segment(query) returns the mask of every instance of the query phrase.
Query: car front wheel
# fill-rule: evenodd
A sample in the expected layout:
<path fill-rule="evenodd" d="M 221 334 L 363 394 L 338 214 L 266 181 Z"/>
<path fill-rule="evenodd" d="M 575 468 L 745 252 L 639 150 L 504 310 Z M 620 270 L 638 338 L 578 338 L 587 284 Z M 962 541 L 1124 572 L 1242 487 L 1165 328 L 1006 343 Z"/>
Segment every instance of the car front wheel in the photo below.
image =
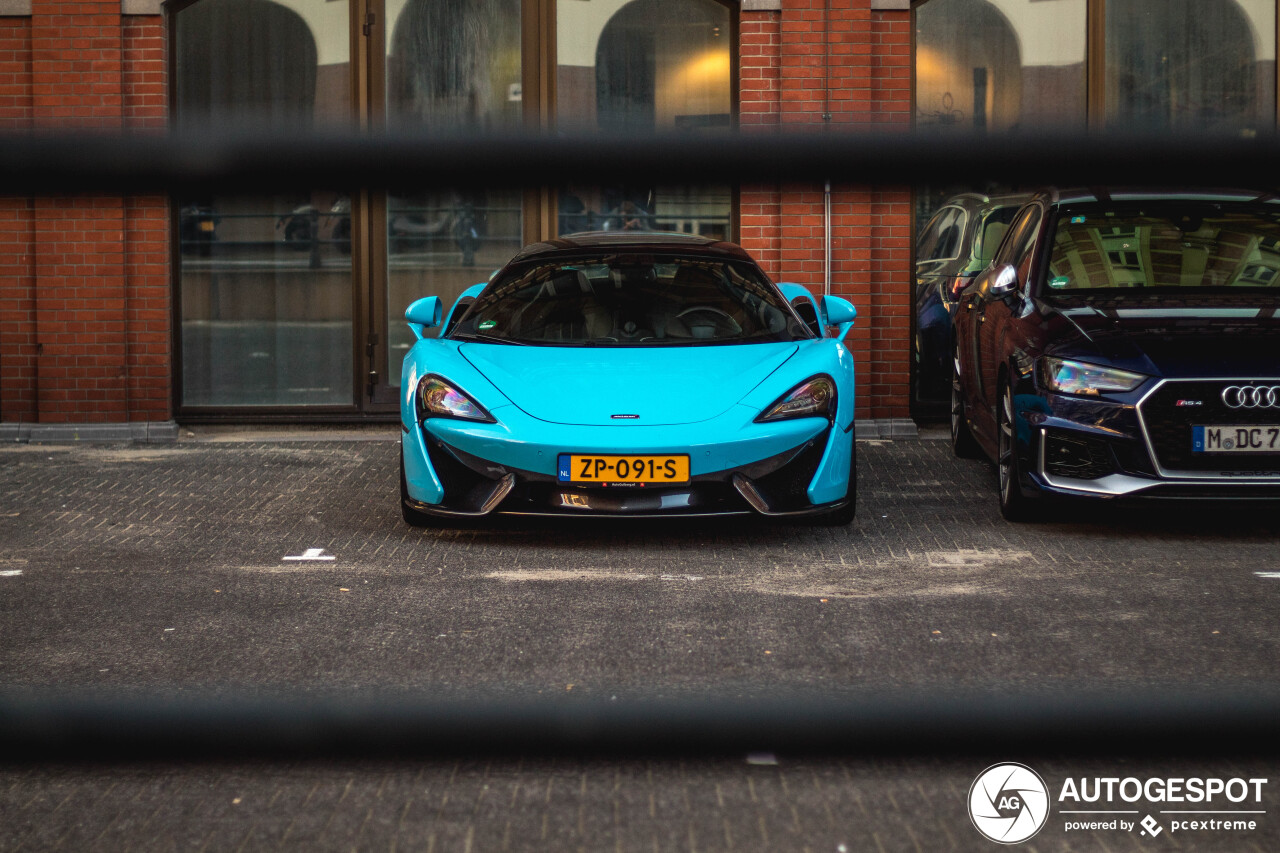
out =
<path fill-rule="evenodd" d="M 959 458 L 972 459 L 982 458 L 982 451 L 968 426 L 962 386 L 959 377 L 958 358 L 953 361 L 952 369 L 950 425 L 951 429 L 951 444 L 954 455 Z"/>
<path fill-rule="evenodd" d="M 1024 494 L 1021 486 L 1022 474 L 1017 449 L 1014 400 L 1012 388 L 1007 384 L 1002 388 L 997 414 L 997 466 L 999 478 L 999 494 L 1001 515 L 1007 520 L 1017 522 L 1034 520 L 1037 508 L 1035 502 Z"/>

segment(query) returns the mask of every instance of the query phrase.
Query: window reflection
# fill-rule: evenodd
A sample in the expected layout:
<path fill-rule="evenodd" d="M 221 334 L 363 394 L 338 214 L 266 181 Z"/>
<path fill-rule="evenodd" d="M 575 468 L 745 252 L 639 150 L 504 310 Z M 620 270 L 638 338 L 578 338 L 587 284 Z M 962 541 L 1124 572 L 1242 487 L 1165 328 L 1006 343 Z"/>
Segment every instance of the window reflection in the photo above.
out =
<path fill-rule="evenodd" d="M 1141 130 L 1185 129 L 1239 132 L 1270 127 L 1275 119 L 1275 3 L 1271 0 L 1164 0 L 1156 4 L 1146 0 L 1108 0 L 1106 15 L 1106 88 L 1108 125 Z"/>
<path fill-rule="evenodd" d="M 577 0 L 557 6 L 557 127 L 568 132 L 643 133 L 675 130 L 701 135 L 732 126 L 731 55 L 731 22 L 729 9 L 714 0 Z M 601 230 L 675 230 L 726 240 L 730 235 L 731 191 L 726 187 L 697 187 L 617 184 L 606 186 L 562 186 L 558 194 L 559 234 Z"/>
<path fill-rule="evenodd" d="M 178 200 L 178 284 L 181 306 L 182 401 L 187 406 L 351 405 L 353 389 L 352 295 L 350 199 L 341 194 L 319 190 L 292 195 L 243 197 L 218 194 Z M 175 125 L 191 130 L 247 123 L 273 129 L 298 130 L 350 122 L 348 3 L 343 0 L 200 0 L 174 12 L 173 84 L 175 92 Z"/>
<path fill-rule="evenodd" d="M 918 127 L 954 127 L 981 132 L 1006 132 L 1025 127 L 1084 126 L 1086 111 L 1086 0 L 1059 0 L 1049 3 L 1036 0 L 931 0 L 917 8 L 916 113 Z"/>
<path fill-rule="evenodd" d="M 521 62 L 521 12 L 519 0 L 392 0 L 388 5 L 386 122 L 390 128 L 443 132 L 516 129 L 522 117 Z M 449 307 L 466 288 L 483 281 L 518 250 L 522 241 L 522 196 L 518 190 L 472 190 L 424 191 L 411 187 L 391 187 L 386 199 L 388 384 L 398 383 L 403 357 L 415 340 L 403 320 L 403 309 L 416 298 L 436 294 Z"/>

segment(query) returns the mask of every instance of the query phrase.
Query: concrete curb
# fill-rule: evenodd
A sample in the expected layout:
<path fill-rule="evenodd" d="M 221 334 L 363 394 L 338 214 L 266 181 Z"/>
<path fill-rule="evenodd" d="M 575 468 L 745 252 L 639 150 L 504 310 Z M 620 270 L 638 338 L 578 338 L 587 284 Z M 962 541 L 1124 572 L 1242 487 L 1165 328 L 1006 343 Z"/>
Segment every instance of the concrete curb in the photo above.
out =
<path fill-rule="evenodd" d="M 91 443 L 124 442 L 155 444 L 176 442 L 178 435 L 178 427 L 175 421 L 147 422 L 72 424 L 6 423 L 0 424 L 0 443 Z"/>

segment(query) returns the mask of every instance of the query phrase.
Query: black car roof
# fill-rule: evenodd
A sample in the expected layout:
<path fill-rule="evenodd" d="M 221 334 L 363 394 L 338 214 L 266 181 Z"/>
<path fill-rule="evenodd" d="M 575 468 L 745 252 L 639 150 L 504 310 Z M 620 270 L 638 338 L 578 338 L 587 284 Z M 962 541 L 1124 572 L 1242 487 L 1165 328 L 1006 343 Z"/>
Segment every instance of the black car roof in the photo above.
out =
<path fill-rule="evenodd" d="M 1035 198 L 1035 193 L 1029 191 L 992 194 L 972 192 L 960 193 L 949 197 L 938 207 L 949 206 L 958 206 L 970 209 L 975 209 L 1014 206 L 1023 204 Z"/>
<path fill-rule="evenodd" d="M 604 231 L 579 233 L 531 244 L 525 247 L 510 260 L 511 264 L 560 255 L 577 255 L 595 250 L 615 251 L 672 252 L 689 255 L 702 255 L 730 259 L 752 261 L 751 256 L 737 244 L 679 232 L 613 232 Z"/>
<path fill-rule="evenodd" d="M 1143 201 L 1204 201 L 1208 202 L 1280 204 L 1280 199 L 1271 191 L 1256 189 L 1163 189 L 1116 187 L 1093 187 L 1089 188 L 1046 189 L 1044 193 L 1051 204 L 1063 205 Z"/>

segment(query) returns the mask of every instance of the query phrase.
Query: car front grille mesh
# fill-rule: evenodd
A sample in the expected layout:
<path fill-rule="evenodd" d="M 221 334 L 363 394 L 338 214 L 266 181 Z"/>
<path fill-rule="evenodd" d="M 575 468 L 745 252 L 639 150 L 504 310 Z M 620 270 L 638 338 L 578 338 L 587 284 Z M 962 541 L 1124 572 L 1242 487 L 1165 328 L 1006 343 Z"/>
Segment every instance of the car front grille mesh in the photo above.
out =
<path fill-rule="evenodd" d="M 1141 403 L 1139 408 L 1153 450 L 1160 466 L 1166 471 L 1252 471 L 1280 473 L 1280 453 L 1199 453 L 1193 451 L 1193 427 L 1197 425 L 1280 425 L 1280 408 L 1230 408 L 1222 400 L 1223 389 L 1229 386 L 1280 385 L 1280 380 L 1227 380 L 1168 381 Z"/>

